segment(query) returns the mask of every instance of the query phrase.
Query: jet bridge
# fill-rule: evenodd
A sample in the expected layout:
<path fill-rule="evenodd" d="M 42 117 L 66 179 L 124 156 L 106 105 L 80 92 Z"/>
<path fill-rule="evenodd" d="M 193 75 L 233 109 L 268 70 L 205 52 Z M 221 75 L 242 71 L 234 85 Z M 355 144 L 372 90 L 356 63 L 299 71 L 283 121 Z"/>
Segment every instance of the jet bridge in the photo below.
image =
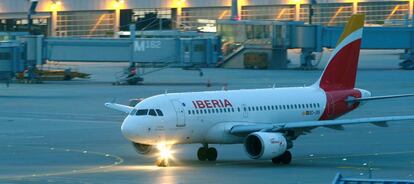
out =
<path fill-rule="evenodd" d="M 287 49 L 301 49 L 301 66 L 304 68 L 315 68 L 314 60 L 316 60 L 314 52 L 322 52 L 324 48 L 335 48 L 337 42 L 344 27 L 326 27 L 319 25 L 306 25 L 302 22 L 291 22 L 246 20 L 236 21 L 223 20 L 218 22 L 218 35 L 222 37 L 222 47 L 224 58 L 224 67 L 243 67 L 243 54 L 254 52 L 268 54 L 268 68 L 279 69 L 286 68 L 288 63 Z M 364 27 L 364 36 L 362 44 L 362 49 L 402 49 L 407 51 L 401 59 L 408 61 L 408 68 L 414 69 L 414 65 L 412 61 L 414 61 L 414 27 Z"/>
<path fill-rule="evenodd" d="M 414 53 L 414 27 L 365 27 L 361 48 L 364 49 L 376 50 L 403 49 L 407 51 L 399 58 L 404 60 L 412 63 L 402 67 L 406 69 L 413 69 Z M 300 26 L 295 26 L 290 29 L 292 34 L 289 48 L 302 48 L 302 66 L 308 66 L 313 67 L 312 62 L 314 58 L 312 55 L 313 52 L 321 52 L 325 48 L 335 48 L 343 29 L 342 27 L 326 27 L 302 25 Z"/>
<path fill-rule="evenodd" d="M 117 39 L 95 38 L 62 38 L 52 37 L 44 39 L 44 59 L 52 61 L 81 62 L 128 62 L 132 64 L 153 65 L 169 63 L 178 66 L 190 66 L 194 65 L 205 66 L 215 65 L 220 57 L 220 53 L 219 49 L 220 43 L 216 37 L 210 38 L 136 38 L 132 39 L 124 38 Z"/>
<path fill-rule="evenodd" d="M 129 38 L 100 38 L 50 37 L 46 38 L 35 36 L 39 39 L 30 39 L 31 36 L 24 36 L 20 38 L 30 45 L 43 45 L 43 49 L 41 52 L 33 50 L 34 55 L 42 55 L 43 63 L 47 61 L 82 62 L 128 62 L 130 67 L 115 76 L 117 81 L 113 84 L 133 84 L 142 81 L 142 76 L 151 73 L 170 67 L 191 68 L 198 70 L 202 76 L 202 73 L 199 67 L 216 66 L 221 59 L 220 40 L 217 36 L 209 34 L 203 34 L 195 32 L 165 31 L 153 31 L 149 32 L 141 32 L 138 34 L 129 35 Z M 145 71 L 145 68 L 151 68 L 150 71 Z M 28 49 L 28 54 L 32 53 Z"/>

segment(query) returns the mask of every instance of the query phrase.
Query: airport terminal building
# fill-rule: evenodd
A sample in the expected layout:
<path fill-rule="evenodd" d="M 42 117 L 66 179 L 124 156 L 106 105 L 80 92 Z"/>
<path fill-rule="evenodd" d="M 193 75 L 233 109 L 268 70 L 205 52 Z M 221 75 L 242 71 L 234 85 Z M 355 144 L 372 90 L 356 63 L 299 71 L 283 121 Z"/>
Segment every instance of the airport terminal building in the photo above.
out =
<path fill-rule="evenodd" d="M 231 8 L 232 0 L 102 0 L 40 0 L 33 20 L 33 24 L 41 34 L 51 36 L 68 37 L 72 36 L 81 37 L 112 37 L 120 31 L 128 31 L 130 23 L 136 23 L 138 30 L 156 30 L 175 29 L 196 30 L 206 25 L 211 25 L 216 20 L 231 18 Z M 412 18 L 414 6 L 413 0 L 238 0 L 238 19 L 245 20 L 269 20 L 292 21 L 302 21 L 306 23 L 321 24 L 331 26 L 343 24 L 352 13 L 365 13 L 367 17 L 366 24 L 377 26 L 399 26 L 406 25 Z M 21 31 L 28 25 L 27 14 L 30 4 L 30 0 L 0 0 L 0 32 Z"/>

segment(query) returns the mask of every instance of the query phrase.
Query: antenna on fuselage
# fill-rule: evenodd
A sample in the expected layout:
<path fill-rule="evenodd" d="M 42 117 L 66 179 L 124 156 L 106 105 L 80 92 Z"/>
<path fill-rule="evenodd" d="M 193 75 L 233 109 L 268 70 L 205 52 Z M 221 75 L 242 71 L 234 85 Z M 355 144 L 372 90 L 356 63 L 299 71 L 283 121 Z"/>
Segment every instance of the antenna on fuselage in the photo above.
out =
<path fill-rule="evenodd" d="M 224 83 L 222 89 L 223 91 L 227 91 L 228 89 L 228 84 L 226 83 Z"/>

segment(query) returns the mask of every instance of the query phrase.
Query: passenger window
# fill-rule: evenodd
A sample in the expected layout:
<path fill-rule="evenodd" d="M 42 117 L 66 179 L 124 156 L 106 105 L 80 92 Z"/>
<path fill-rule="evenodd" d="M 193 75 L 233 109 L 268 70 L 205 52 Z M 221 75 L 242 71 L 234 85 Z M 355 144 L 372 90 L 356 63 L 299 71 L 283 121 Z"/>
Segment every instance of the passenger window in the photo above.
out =
<path fill-rule="evenodd" d="M 240 112 L 240 107 L 237 108 L 238 112 Z"/>
<path fill-rule="evenodd" d="M 136 114 L 138 116 L 144 116 L 148 114 L 148 109 L 140 109 L 142 110 L 138 110 Z"/>
<path fill-rule="evenodd" d="M 148 115 L 153 116 L 157 116 L 157 115 L 154 109 L 153 109 L 149 110 L 149 111 Z"/>
<path fill-rule="evenodd" d="M 223 109 L 220 109 L 220 113 L 223 113 Z"/>
<path fill-rule="evenodd" d="M 260 107 L 260 111 L 263 111 L 263 107 L 261 105 Z"/>
<path fill-rule="evenodd" d="M 223 109 L 225 113 L 226 111 L 227 113 L 227 109 Z"/>
<path fill-rule="evenodd" d="M 156 109 L 156 111 L 158 115 L 159 116 L 163 116 L 163 114 L 161 110 L 160 109 Z"/>
<path fill-rule="evenodd" d="M 191 115 L 191 110 L 188 110 L 188 114 Z"/>
<path fill-rule="evenodd" d="M 219 110 L 217 109 L 215 109 L 216 113 L 219 113 Z"/>
<path fill-rule="evenodd" d="M 251 109 L 252 108 L 248 107 L 248 111 L 251 111 Z"/>
<path fill-rule="evenodd" d="M 232 112 L 234 112 L 234 108 L 231 108 Z"/>
<path fill-rule="evenodd" d="M 207 114 L 207 110 L 205 108 L 204 110 L 204 114 Z"/>

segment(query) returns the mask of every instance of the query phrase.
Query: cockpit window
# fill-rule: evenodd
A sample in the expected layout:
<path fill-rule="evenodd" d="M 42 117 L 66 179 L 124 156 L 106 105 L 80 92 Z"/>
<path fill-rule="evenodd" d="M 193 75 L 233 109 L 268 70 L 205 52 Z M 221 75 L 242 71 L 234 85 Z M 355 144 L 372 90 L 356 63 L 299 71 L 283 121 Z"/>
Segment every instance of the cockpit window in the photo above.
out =
<path fill-rule="evenodd" d="M 138 110 L 136 114 L 138 116 L 143 116 L 148 114 L 148 109 L 140 109 L 142 110 Z"/>
<path fill-rule="evenodd" d="M 133 109 L 130 114 L 131 115 L 135 115 L 137 111 L 137 109 Z"/>
<path fill-rule="evenodd" d="M 160 109 L 156 109 L 156 111 L 158 115 L 159 116 L 163 116 L 163 114 L 161 110 Z"/>
<path fill-rule="evenodd" d="M 154 109 L 150 109 L 148 115 L 153 116 L 157 116 L 157 115 Z"/>

